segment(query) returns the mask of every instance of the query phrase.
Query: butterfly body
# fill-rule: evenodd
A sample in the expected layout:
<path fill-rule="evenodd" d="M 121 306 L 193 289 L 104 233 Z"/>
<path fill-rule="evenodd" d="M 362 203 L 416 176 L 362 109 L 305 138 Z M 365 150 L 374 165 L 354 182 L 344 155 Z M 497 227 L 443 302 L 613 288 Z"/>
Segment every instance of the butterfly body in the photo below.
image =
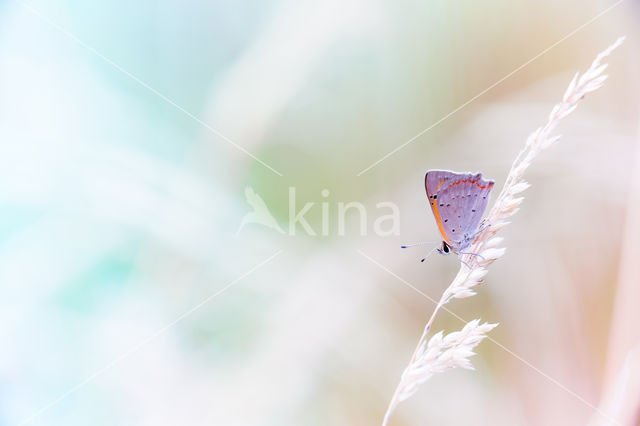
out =
<path fill-rule="evenodd" d="M 490 192 L 494 184 L 492 180 L 484 180 L 481 173 L 459 173 L 443 170 L 429 170 L 425 176 L 425 188 L 430 205 L 439 230 L 443 238 L 441 246 L 438 250 L 441 254 L 447 254 L 451 252 L 459 254 L 469 246 L 479 231 L 480 222 L 487 206 Z"/>

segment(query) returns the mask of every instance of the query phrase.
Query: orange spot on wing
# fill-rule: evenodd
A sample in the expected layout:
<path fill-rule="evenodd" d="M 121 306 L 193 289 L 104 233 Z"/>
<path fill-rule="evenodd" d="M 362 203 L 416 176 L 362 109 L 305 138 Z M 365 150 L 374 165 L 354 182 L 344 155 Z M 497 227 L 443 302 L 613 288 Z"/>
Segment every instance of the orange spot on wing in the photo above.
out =
<path fill-rule="evenodd" d="M 485 189 L 485 188 L 493 186 L 493 182 L 490 182 L 486 185 L 481 185 L 478 181 L 478 179 L 471 180 L 467 179 L 461 179 L 450 184 L 449 187 L 452 187 L 461 183 L 465 183 L 468 182 L 473 183 L 478 187 L 481 189 Z"/>

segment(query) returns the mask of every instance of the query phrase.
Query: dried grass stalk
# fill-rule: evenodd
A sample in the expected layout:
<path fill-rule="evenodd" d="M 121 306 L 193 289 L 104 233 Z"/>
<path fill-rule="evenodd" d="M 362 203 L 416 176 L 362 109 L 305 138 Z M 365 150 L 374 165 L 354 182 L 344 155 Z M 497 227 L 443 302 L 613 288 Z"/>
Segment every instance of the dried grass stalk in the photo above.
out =
<path fill-rule="evenodd" d="M 473 350 L 496 324 L 479 324 L 479 319 L 472 320 L 459 332 L 451 333 L 443 337 L 442 330 L 427 341 L 427 335 L 438 311 L 452 299 L 469 297 L 476 294 L 473 288 L 481 283 L 489 265 L 504 255 L 506 249 L 497 247 L 502 241 L 502 237 L 496 237 L 497 232 L 509 223 L 507 219 L 515 214 L 524 198 L 516 196 L 531 186 L 522 180 L 522 176 L 538 153 L 556 143 L 561 137 L 550 135 L 561 120 L 570 114 L 587 94 L 596 90 L 602 86 L 608 75 L 602 75 L 607 66 L 600 62 L 624 41 L 622 37 L 598 55 L 586 72 L 582 75 L 576 74 L 565 92 L 562 101 L 553 107 L 546 124 L 535 131 L 528 137 L 525 146 L 515 159 L 502 190 L 484 222 L 487 226 L 477 237 L 468 250 L 483 256 L 464 255 L 459 272 L 443 294 L 427 324 L 409 364 L 404 371 L 389 405 L 382 424 L 386 426 L 394 409 L 399 403 L 413 395 L 422 383 L 429 379 L 433 374 L 457 367 L 473 369 L 469 357 L 474 354 Z"/>

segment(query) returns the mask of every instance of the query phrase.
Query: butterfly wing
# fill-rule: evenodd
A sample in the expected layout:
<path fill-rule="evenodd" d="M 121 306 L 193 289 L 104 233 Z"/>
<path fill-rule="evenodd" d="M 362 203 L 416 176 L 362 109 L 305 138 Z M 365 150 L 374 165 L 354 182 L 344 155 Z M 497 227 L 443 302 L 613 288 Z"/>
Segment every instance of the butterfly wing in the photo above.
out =
<path fill-rule="evenodd" d="M 443 187 L 446 187 L 448 183 L 454 179 L 457 174 L 448 171 L 440 170 L 429 170 L 425 176 L 425 187 L 427 195 L 436 223 L 444 241 L 450 245 L 453 243 L 450 237 L 450 233 L 447 232 L 445 225 L 449 221 L 445 222 L 442 216 L 442 211 L 439 205 L 440 201 L 438 198 Z"/>
<path fill-rule="evenodd" d="M 464 248 L 465 236 L 471 236 L 476 230 L 487 206 L 489 194 L 495 182 L 483 180 L 481 173 L 474 174 L 468 173 L 457 173 L 440 170 L 428 171 L 425 177 L 425 187 L 430 204 L 440 232 L 445 242 L 453 248 L 456 252 Z"/>

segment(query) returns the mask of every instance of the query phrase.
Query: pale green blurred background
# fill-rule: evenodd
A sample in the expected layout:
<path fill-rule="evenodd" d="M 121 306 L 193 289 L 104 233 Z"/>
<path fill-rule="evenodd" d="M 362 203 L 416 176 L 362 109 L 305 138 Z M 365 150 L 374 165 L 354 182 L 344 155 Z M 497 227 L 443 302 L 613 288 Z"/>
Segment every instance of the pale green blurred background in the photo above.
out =
<path fill-rule="evenodd" d="M 501 186 L 511 163 L 530 132 L 543 123 L 575 72 L 586 69 L 596 54 L 623 34 L 629 38 L 610 59 L 609 81 L 561 125 L 562 142 L 537 158 L 525 177 L 532 185 L 519 214 L 504 232 L 507 255 L 493 266 L 476 298 L 454 301 L 449 308 L 465 319 L 479 318 L 502 324 L 490 334 L 513 354 L 485 340 L 474 359 L 477 371 L 452 371 L 435 377 L 396 411 L 392 425 L 582 425 L 592 419 L 626 352 L 637 343 L 640 314 L 623 303 L 640 299 L 635 272 L 640 254 L 638 143 L 640 3 L 625 0 L 364 174 L 358 173 L 613 5 L 613 1 L 287 1 L 0 1 L 0 425 L 203 425 L 294 426 L 378 424 L 434 304 L 358 253 L 358 249 L 431 297 L 438 298 L 459 267 L 454 256 L 418 261 L 426 250 L 400 251 L 399 244 L 439 238 L 424 195 L 423 176 L 428 168 L 481 171 Z M 329 203 L 329 236 L 287 235 L 253 223 L 236 232 L 249 207 L 244 195 L 247 185 L 260 195 L 281 227 L 288 230 L 288 190 L 295 186 L 298 206 L 316 202 L 306 217 L 318 234 L 322 224 L 321 201 Z M 371 232 L 378 202 L 394 202 L 400 209 L 400 236 L 383 237 Z M 361 201 L 369 213 L 367 235 L 361 237 L 356 214 L 350 215 L 344 237 L 337 233 L 337 202 Z M 434 329 L 459 330 L 464 324 L 442 311 Z M 229 143 L 229 139 L 283 175 L 276 174 Z M 281 250 L 280 254 L 253 272 L 254 267 Z"/>

